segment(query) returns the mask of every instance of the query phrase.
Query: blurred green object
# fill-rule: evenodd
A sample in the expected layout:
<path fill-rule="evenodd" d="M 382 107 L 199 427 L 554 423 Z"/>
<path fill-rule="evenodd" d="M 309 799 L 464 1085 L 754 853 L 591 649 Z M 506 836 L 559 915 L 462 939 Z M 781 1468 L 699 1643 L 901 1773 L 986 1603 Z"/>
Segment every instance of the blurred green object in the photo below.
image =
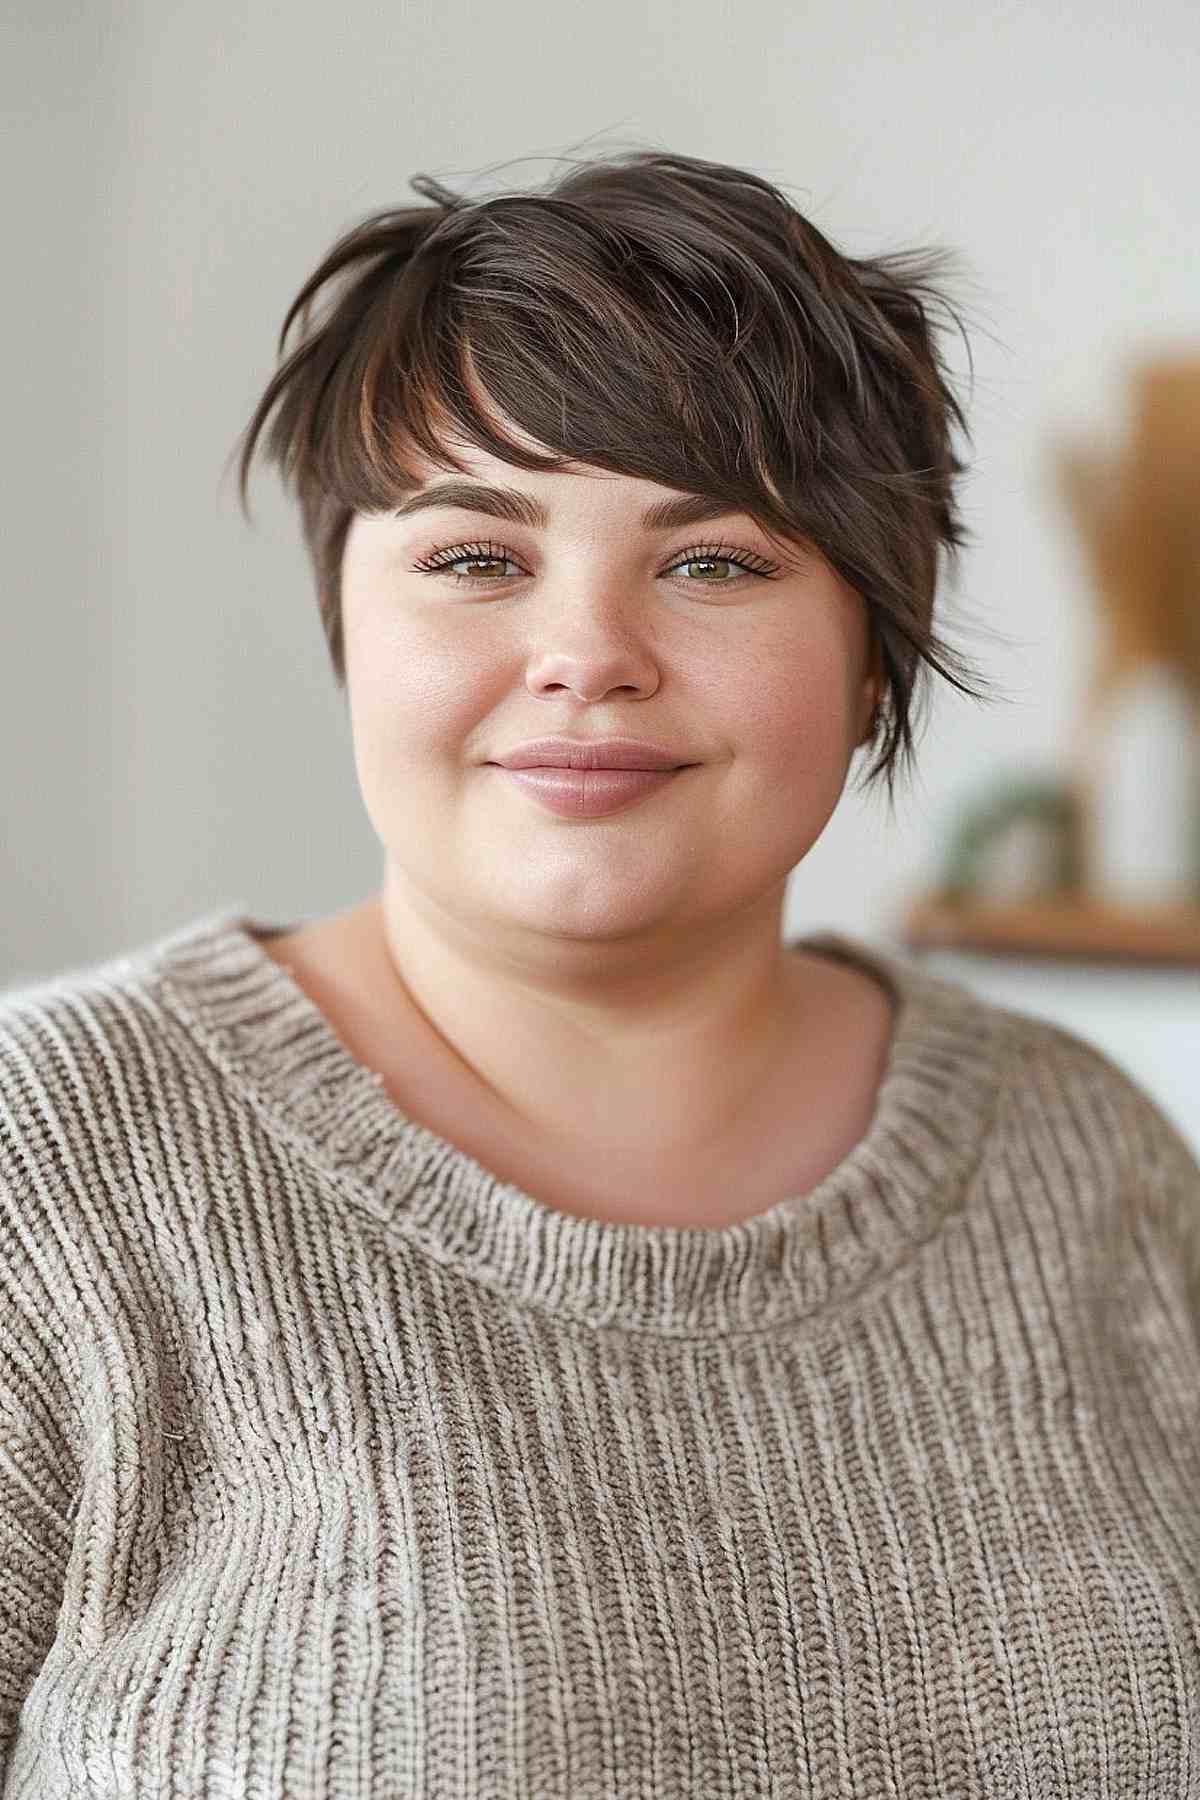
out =
<path fill-rule="evenodd" d="M 1027 898 L 1082 894 L 1084 887 L 1083 822 L 1081 802 L 1073 786 L 1063 779 L 1012 775 L 1000 778 L 961 808 L 942 865 L 941 891 L 948 899 L 991 898 L 983 872 L 984 861 L 1005 833 L 1022 824 L 1031 824 L 1045 831 L 1050 879 L 1032 880 Z"/>

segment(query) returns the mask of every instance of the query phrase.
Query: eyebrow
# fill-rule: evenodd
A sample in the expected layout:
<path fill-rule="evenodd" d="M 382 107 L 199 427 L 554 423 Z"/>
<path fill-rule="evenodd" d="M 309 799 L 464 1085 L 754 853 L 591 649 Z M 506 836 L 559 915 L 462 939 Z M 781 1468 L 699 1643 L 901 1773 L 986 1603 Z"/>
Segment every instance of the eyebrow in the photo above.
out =
<path fill-rule="evenodd" d="M 474 482 L 453 481 L 433 484 L 415 492 L 393 511 L 396 518 L 406 518 L 428 508 L 453 508 L 486 514 L 508 522 L 543 528 L 550 522 L 547 510 L 537 499 L 522 490 Z M 652 503 L 641 515 L 642 528 L 662 531 L 727 517 L 741 516 L 741 510 L 724 501 L 697 494 L 687 494 Z"/>

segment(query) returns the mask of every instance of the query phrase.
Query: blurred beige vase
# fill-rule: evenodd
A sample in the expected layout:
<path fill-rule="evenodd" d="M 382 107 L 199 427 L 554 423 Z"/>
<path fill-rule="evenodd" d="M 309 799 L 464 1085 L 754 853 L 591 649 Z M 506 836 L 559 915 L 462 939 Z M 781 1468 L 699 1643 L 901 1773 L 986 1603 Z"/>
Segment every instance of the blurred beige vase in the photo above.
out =
<path fill-rule="evenodd" d="M 1197 858 L 1200 835 L 1200 729 L 1184 683 L 1166 664 L 1145 663 L 1120 684 L 1098 724 L 1092 762 L 1089 885 L 1115 904 L 1178 904 L 1196 900 L 1200 879 Z"/>

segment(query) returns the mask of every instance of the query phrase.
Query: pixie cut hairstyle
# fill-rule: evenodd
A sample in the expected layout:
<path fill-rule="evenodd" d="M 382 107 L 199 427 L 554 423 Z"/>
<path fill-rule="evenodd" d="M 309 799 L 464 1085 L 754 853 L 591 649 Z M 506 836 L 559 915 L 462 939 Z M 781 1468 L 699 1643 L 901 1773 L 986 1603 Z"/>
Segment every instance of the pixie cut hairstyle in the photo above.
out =
<path fill-rule="evenodd" d="M 432 205 L 373 212 L 339 239 L 294 298 L 279 334 L 276 369 L 240 439 L 239 488 L 244 513 L 251 460 L 266 425 L 265 454 L 298 498 L 324 633 L 339 687 L 345 686 L 340 563 L 353 514 L 387 511 L 423 482 L 405 460 L 414 447 L 438 467 L 468 473 L 445 444 L 449 434 L 526 470 L 555 471 L 575 461 L 723 501 L 777 538 L 817 550 L 865 601 L 871 646 L 882 681 L 867 782 L 884 779 L 891 804 L 897 762 L 912 773 L 915 686 L 924 664 L 977 700 L 990 686 L 934 633 L 933 612 L 942 556 L 955 558 L 969 536 L 958 515 L 954 485 L 966 466 L 954 452 L 952 430 L 970 434 L 943 362 L 933 312 L 963 323 L 937 284 L 949 255 L 944 249 L 904 250 L 858 260 L 843 254 L 767 180 L 737 168 L 680 155 L 628 150 L 578 163 L 543 188 L 465 199 L 424 174 L 408 184 Z M 505 436 L 476 400 L 479 391 L 550 453 L 533 453 Z M 299 318 L 300 336 L 284 359 L 289 331 Z"/>

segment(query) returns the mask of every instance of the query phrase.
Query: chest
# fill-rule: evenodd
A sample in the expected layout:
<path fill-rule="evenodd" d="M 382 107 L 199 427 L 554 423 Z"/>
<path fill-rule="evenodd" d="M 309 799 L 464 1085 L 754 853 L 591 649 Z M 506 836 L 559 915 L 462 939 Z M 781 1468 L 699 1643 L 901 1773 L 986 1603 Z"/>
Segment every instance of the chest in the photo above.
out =
<path fill-rule="evenodd" d="M 272 1344 L 228 1334 L 226 1315 L 163 1310 L 187 1335 L 181 1362 L 196 1374 L 172 1436 L 158 1437 L 159 1381 L 114 1339 L 115 1412 L 99 1402 L 76 1452 L 90 1468 L 54 1641 L 25 1707 L 9 1776 L 14 1794 L 160 1796 L 164 1768 L 191 1791 L 314 1795 L 313 1770 L 335 1769 L 344 1800 L 367 1800 L 379 1769 L 403 1770 L 403 1792 L 431 1800 L 449 1793 L 791 1795 L 801 1800 L 884 1790 L 911 1799 L 1195 1795 L 1200 1704 L 1200 1526 L 1195 1505 L 1200 1384 L 1194 1359 L 1178 1360 L 1175 1395 L 1161 1373 L 1183 1348 L 1164 1326 L 1151 1282 L 1133 1286 L 1114 1335 L 1047 1244 L 1041 1294 L 1000 1279 L 965 1355 L 961 1278 L 971 1256 L 925 1258 L 919 1302 L 906 1279 L 845 1317 L 754 1333 L 736 1346 L 554 1324 L 416 1256 L 396 1255 L 387 1284 L 368 1253 L 346 1260 L 345 1334 L 332 1330 L 321 1282 L 299 1289 L 294 1328 Z"/>

